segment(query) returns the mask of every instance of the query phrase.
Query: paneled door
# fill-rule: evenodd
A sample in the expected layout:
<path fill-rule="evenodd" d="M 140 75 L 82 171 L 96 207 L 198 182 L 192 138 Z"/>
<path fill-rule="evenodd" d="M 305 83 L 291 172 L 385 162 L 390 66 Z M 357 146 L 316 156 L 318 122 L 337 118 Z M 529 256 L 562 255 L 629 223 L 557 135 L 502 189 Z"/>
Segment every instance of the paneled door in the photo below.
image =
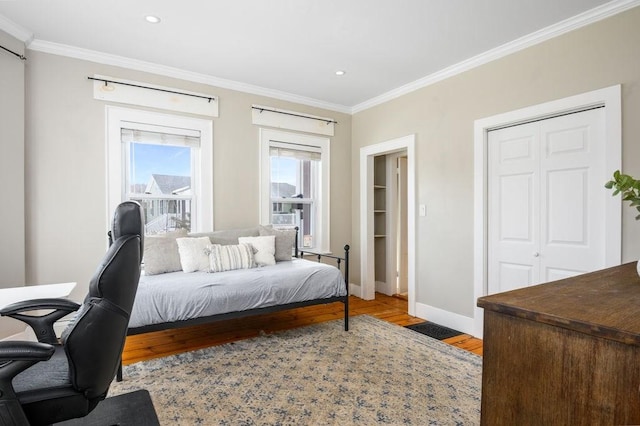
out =
<path fill-rule="evenodd" d="M 488 294 L 501 292 L 564 278 L 605 267 L 604 197 L 608 195 L 604 185 L 607 179 L 605 168 L 604 108 L 598 108 L 492 131 L 488 135 Z"/>

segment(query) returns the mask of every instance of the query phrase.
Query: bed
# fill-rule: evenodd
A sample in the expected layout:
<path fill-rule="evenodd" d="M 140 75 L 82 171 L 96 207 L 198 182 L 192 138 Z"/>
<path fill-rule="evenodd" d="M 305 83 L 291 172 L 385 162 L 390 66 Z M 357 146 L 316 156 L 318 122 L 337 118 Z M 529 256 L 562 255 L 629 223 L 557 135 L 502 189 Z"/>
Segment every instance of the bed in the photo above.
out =
<path fill-rule="evenodd" d="M 182 270 L 175 270 L 178 266 L 157 270 L 152 274 L 146 274 L 141 277 L 129 323 L 128 336 L 156 331 L 190 326 L 307 306 L 339 302 L 344 303 L 344 330 L 348 331 L 348 300 L 349 246 L 344 245 L 344 256 L 338 256 L 300 251 L 297 246 L 297 228 L 294 238 L 288 238 L 282 246 L 284 232 L 263 227 L 203 234 L 189 234 L 195 238 L 206 236 L 214 244 L 232 245 L 248 235 L 275 234 L 276 253 L 280 248 L 280 255 L 274 254 L 280 260 L 272 264 L 244 269 L 237 269 L 213 273 L 200 271 L 186 273 Z M 154 259 L 152 250 L 159 243 L 152 238 L 147 238 L 145 250 L 145 267 L 148 271 L 155 267 L 149 262 Z M 163 262 L 167 264 L 167 253 L 175 257 L 175 247 L 163 240 Z M 117 379 L 122 381 L 122 373 L 120 368 Z M 177 242 L 184 242 L 182 238 L 176 237 Z"/>

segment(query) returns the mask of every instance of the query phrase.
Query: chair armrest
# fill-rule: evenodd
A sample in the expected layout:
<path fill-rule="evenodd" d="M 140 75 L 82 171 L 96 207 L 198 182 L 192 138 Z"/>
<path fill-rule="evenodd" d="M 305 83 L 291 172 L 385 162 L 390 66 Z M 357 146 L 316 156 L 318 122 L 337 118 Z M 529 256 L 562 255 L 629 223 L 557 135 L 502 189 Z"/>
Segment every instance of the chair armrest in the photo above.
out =
<path fill-rule="evenodd" d="M 0 341 L 0 363 L 12 361 L 36 361 L 36 362 L 48 360 L 54 353 L 55 349 L 52 345 L 38 342 L 20 341 Z"/>
<path fill-rule="evenodd" d="M 50 359 L 56 349 L 51 345 L 35 342 L 13 341 L 0 341 L 0 423 L 12 425 L 28 425 L 29 423 L 17 398 L 12 383 L 15 376 L 38 362 Z"/>
<path fill-rule="evenodd" d="M 40 343 L 57 344 L 57 339 L 53 327 L 55 322 L 66 315 L 79 309 L 80 305 L 66 299 L 61 299 L 49 298 L 47 299 L 36 299 L 17 302 L 6 306 L 0 310 L 0 316 L 7 316 L 21 321 L 27 324 L 32 328 Z M 53 310 L 52 312 L 39 316 L 22 314 L 32 310 Z"/>
<path fill-rule="evenodd" d="M 45 309 L 65 310 L 69 313 L 79 309 L 80 305 L 67 299 L 49 298 L 45 298 L 43 299 L 35 299 L 16 302 L 6 306 L 0 310 L 0 315 L 5 316 L 9 316 L 13 314 L 32 310 Z"/>

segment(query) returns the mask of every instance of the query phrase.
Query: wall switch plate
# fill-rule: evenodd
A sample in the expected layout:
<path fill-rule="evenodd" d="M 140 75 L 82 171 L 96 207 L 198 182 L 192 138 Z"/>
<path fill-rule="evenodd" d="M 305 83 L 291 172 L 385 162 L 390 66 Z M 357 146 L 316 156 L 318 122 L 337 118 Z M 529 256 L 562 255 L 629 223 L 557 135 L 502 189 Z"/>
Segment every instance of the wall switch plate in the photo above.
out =
<path fill-rule="evenodd" d="M 426 216 L 426 205 L 422 204 L 420 204 L 419 207 L 419 215 L 423 217 Z"/>

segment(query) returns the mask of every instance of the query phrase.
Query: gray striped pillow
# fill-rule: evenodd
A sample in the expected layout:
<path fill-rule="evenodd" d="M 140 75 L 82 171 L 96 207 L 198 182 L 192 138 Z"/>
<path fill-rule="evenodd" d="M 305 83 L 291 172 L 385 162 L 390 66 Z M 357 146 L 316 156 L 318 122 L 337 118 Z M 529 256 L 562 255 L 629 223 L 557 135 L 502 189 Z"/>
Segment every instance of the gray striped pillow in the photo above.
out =
<path fill-rule="evenodd" d="M 209 257 L 210 267 L 210 272 L 220 272 L 239 269 L 246 269 L 255 267 L 254 255 L 252 246 L 250 244 L 224 245 L 214 244 L 207 247 L 207 252 Z"/>

